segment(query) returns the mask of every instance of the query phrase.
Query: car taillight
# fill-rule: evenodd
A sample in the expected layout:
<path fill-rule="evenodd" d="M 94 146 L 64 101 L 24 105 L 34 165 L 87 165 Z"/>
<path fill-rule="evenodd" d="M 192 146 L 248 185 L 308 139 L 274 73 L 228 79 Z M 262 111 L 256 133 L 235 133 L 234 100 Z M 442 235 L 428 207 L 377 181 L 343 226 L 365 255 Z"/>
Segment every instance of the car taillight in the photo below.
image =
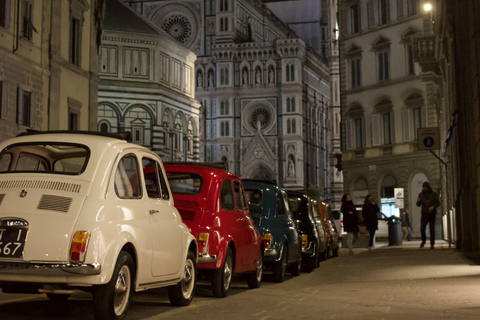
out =
<path fill-rule="evenodd" d="M 305 248 L 307 247 L 308 243 L 308 235 L 302 235 L 302 247 Z"/>
<path fill-rule="evenodd" d="M 77 231 L 75 234 L 72 244 L 71 248 L 70 259 L 73 262 L 83 262 L 85 259 L 86 251 L 90 233 L 86 231 Z"/>
<path fill-rule="evenodd" d="M 208 255 L 208 246 L 209 234 L 207 233 L 199 233 L 198 236 L 198 252 L 206 255 L 207 253 Z"/>
<path fill-rule="evenodd" d="M 271 247 L 272 239 L 272 235 L 268 233 L 266 233 L 266 235 L 265 233 L 263 237 L 264 243 L 264 248 L 267 249 Z"/>

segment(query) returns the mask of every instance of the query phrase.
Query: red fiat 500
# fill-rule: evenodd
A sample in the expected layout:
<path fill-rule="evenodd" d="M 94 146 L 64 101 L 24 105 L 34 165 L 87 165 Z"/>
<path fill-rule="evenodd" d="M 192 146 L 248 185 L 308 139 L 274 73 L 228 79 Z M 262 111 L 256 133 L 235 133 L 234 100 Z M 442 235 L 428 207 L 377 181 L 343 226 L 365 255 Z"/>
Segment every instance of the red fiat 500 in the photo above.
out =
<path fill-rule="evenodd" d="M 257 288 L 260 284 L 262 277 L 262 258 L 263 254 L 262 237 L 256 229 L 250 215 L 242 181 L 236 176 L 224 170 L 220 164 L 202 164 L 188 162 L 190 163 L 164 163 L 176 207 L 181 215 L 185 224 L 189 227 L 192 233 L 198 240 L 198 271 L 210 276 L 213 294 L 217 297 L 225 297 L 234 274 L 245 274 L 249 288 Z"/>

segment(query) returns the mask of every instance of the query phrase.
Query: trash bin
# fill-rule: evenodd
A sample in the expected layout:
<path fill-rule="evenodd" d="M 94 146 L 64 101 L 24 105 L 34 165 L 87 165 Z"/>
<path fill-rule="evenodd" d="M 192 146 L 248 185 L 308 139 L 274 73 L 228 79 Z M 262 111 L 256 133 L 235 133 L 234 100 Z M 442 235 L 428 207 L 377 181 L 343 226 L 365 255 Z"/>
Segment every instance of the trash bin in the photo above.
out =
<path fill-rule="evenodd" d="M 397 246 L 402 245 L 402 238 L 401 223 L 399 220 L 393 219 L 390 219 L 388 222 L 389 247 L 390 246 Z"/>

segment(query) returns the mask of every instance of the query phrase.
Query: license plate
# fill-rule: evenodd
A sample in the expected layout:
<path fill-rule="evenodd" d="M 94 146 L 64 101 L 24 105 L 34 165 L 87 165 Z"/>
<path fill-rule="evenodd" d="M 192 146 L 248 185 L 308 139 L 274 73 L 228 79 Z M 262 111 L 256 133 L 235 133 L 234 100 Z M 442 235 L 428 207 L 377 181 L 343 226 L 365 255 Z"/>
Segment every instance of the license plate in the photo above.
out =
<path fill-rule="evenodd" d="M 22 258 L 24 249 L 25 241 L 27 233 L 27 228 L 0 228 L 0 258 Z"/>

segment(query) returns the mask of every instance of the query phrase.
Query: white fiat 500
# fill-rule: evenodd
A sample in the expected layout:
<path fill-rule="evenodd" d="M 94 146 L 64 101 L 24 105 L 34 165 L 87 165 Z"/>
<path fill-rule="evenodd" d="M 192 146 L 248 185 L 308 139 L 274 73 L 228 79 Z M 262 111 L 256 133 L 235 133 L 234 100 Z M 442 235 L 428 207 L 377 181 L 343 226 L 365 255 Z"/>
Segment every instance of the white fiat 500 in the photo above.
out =
<path fill-rule="evenodd" d="M 125 317 L 133 292 L 167 286 L 170 302 L 175 305 L 189 305 L 194 294 L 196 283 L 197 244 L 175 207 L 161 159 L 153 152 L 143 147 L 127 142 L 122 134 L 103 134 L 92 132 L 30 132 L 0 143 L 0 287 L 4 293 L 46 293 L 51 300 L 64 300 L 77 290 L 92 291 L 96 319 L 120 319 Z"/>

